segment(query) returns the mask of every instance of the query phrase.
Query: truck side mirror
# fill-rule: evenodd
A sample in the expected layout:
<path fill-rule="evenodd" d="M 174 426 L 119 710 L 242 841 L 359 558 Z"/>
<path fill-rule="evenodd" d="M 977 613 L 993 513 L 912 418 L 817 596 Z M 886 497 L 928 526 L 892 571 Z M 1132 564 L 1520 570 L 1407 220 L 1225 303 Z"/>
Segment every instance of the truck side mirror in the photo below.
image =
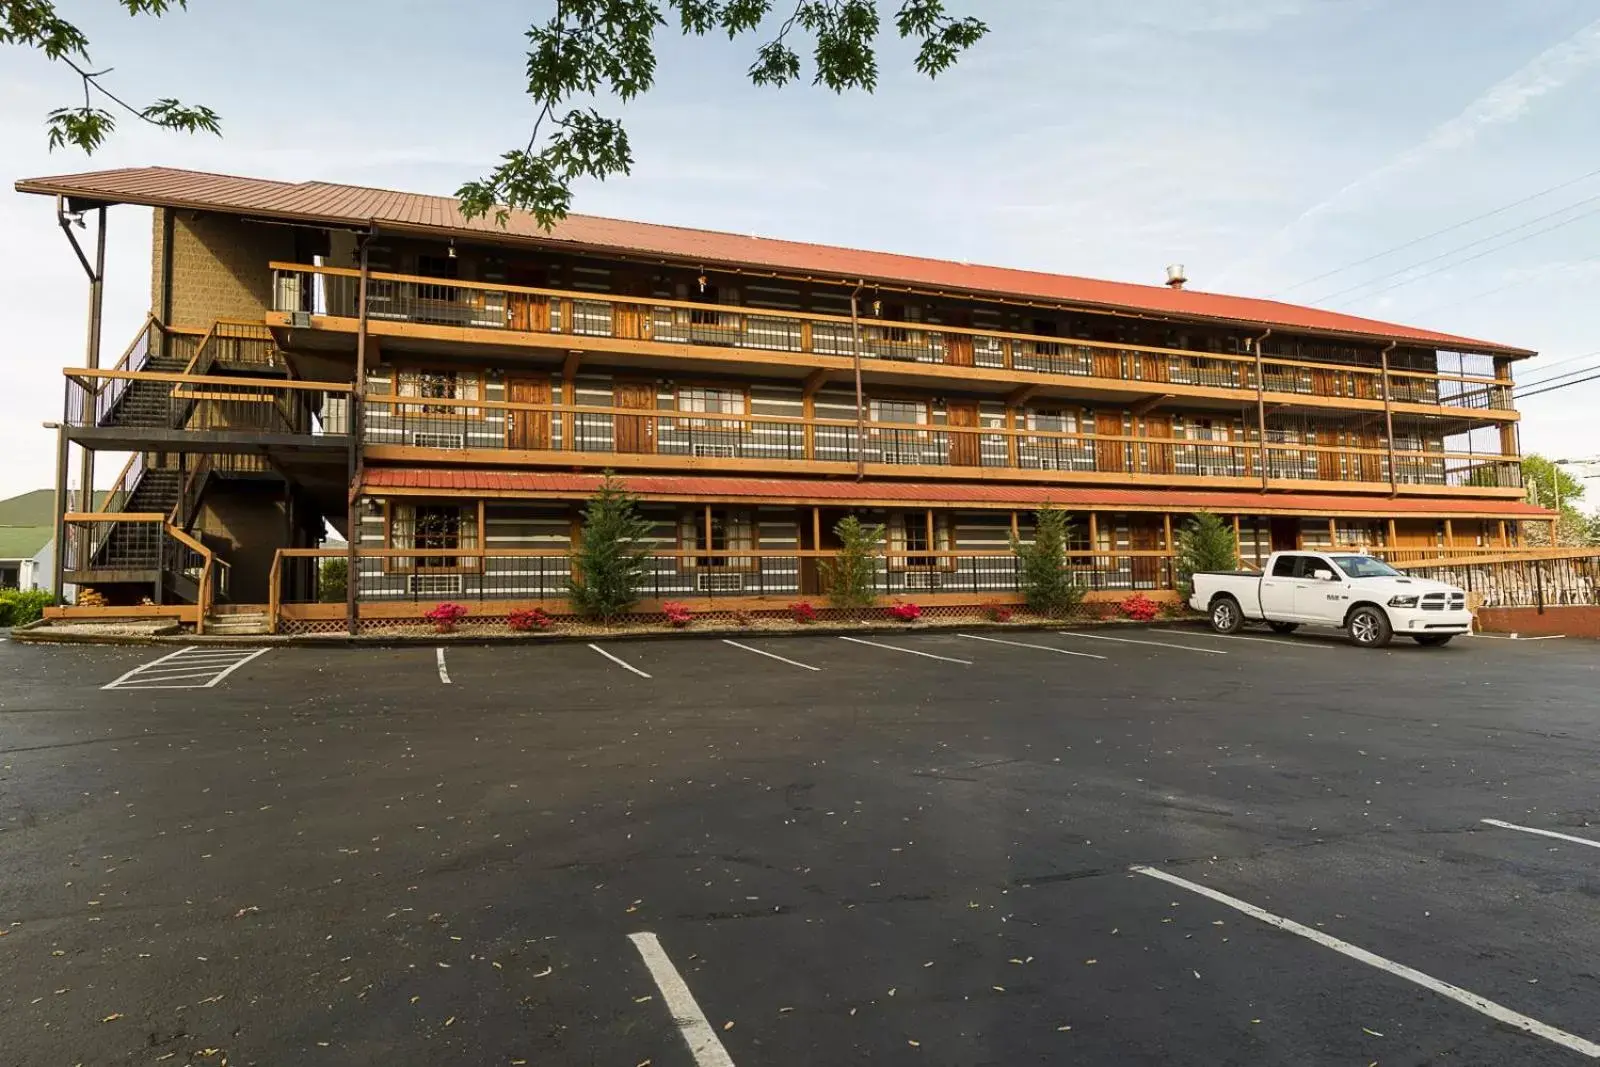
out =
<path fill-rule="evenodd" d="M 1320 568 L 1313 571 L 1313 579 L 1320 581 L 1336 581 L 1336 576 L 1332 571 Z"/>

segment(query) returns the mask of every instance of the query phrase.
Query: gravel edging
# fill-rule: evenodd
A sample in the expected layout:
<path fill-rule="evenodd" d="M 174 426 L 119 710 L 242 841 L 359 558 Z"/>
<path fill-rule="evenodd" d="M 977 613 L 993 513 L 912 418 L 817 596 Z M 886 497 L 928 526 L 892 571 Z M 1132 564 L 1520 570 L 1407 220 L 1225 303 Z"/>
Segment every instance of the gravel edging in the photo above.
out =
<path fill-rule="evenodd" d="M 1168 619 L 1146 624 L 1127 620 L 1083 620 L 1033 621 L 1000 623 L 978 619 L 928 622 L 909 625 L 876 623 L 848 624 L 822 623 L 790 629 L 760 629 L 731 626 L 692 626 L 679 630 L 619 628 L 613 632 L 555 632 L 520 634 L 442 634 L 426 631 L 404 635 L 307 634 L 303 635 L 205 635 L 156 633 L 137 635 L 74 632 L 47 626 L 12 632 L 17 643 L 96 645 L 196 645 L 246 647 L 362 648 L 452 645 L 526 645 L 628 641 L 650 641 L 741 637 L 766 639 L 816 636 L 887 635 L 970 631 L 1027 633 L 1066 629 L 1142 629 L 1154 625 L 1186 625 L 1194 620 Z"/>

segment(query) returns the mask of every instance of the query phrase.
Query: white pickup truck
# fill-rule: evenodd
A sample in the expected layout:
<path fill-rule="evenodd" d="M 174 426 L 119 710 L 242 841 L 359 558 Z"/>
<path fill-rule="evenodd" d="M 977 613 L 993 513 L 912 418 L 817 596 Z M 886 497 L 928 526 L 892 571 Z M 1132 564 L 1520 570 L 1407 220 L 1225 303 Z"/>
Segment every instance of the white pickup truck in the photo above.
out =
<path fill-rule="evenodd" d="M 1423 646 L 1444 646 L 1457 634 L 1471 633 L 1472 619 L 1463 590 L 1448 584 L 1408 577 L 1380 560 L 1355 552 L 1273 552 L 1262 571 L 1196 572 L 1189 606 L 1208 614 L 1212 628 L 1219 633 L 1234 633 L 1247 621 L 1265 621 L 1274 632 L 1290 633 L 1304 623 L 1344 628 L 1356 645 L 1374 648 L 1386 646 L 1396 634 L 1408 636 Z"/>

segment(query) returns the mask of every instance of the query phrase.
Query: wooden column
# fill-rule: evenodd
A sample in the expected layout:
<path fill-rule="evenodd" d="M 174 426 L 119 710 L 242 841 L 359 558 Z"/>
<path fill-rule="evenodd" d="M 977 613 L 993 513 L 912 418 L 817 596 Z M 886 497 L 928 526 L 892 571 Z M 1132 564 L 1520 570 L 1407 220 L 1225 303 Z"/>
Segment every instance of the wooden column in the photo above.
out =
<path fill-rule="evenodd" d="M 1173 535 L 1172 518 L 1170 513 L 1163 514 L 1164 525 L 1165 547 L 1166 551 L 1170 552 L 1174 551 L 1174 542 Z"/>
<path fill-rule="evenodd" d="M 925 529 L 926 543 L 930 551 L 933 551 L 936 547 L 934 540 L 934 514 L 932 508 L 927 508 L 925 514 Z"/>
<path fill-rule="evenodd" d="M 1499 546 L 1503 548 L 1509 547 L 1509 543 L 1507 531 L 1507 525 L 1505 520 L 1500 519 L 1497 525 L 1497 541 Z"/>
<path fill-rule="evenodd" d="M 703 517 L 704 523 L 704 541 L 708 551 L 714 548 L 714 544 L 712 536 L 712 508 L 709 504 L 704 507 Z"/>
<path fill-rule="evenodd" d="M 1454 547 L 1454 533 L 1452 520 L 1447 518 L 1444 521 L 1445 548 L 1449 549 Z"/>
<path fill-rule="evenodd" d="M 1398 548 L 1397 541 L 1396 522 L 1392 517 L 1387 520 L 1388 547 L 1392 549 Z"/>
<path fill-rule="evenodd" d="M 1011 536 L 1015 539 L 1020 541 L 1020 533 L 1019 516 L 1017 511 L 1013 510 L 1010 514 L 1010 522 Z"/>
<path fill-rule="evenodd" d="M 1007 431 L 1006 442 L 1008 466 L 1014 469 L 1019 466 L 1018 457 L 1018 441 L 1016 435 L 1010 431 L 1018 429 L 1014 407 L 1008 405 L 1005 409 L 1004 424 Z"/>
<path fill-rule="evenodd" d="M 820 540 L 821 528 L 820 507 L 813 506 L 812 511 L 813 550 L 821 550 Z"/>
<path fill-rule="evenodd" d="M 346 585 L 347 632 L 354 637 L 358 631 L 358 595 L 360 583 L 359 549 L 361 538 L 359 501 L 363 476 L 364 402 L 368 338 L 369 243 L 374 234 L 368 234 L 361 239 L 359 253 L 358 327 L 353 388 L 347 410 L 349 442 L 347 462 L 347 566 Z"/>
<path fill-rule="evenodd" d="M 1338 548 L 1336 521 L 1331 516 L 1328 520 L 1328 526 L 1329 542 L 1330 548 Z"/>

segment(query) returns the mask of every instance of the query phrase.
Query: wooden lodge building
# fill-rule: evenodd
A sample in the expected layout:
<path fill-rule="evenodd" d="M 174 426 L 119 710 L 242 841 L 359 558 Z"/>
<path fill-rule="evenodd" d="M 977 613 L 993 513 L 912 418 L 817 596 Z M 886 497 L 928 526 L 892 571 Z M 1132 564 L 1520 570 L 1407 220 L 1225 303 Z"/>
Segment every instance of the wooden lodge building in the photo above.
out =
<path fill-rule="evenodd" d="M 1523 502 L 1512 369 L 1528 350 L 1266 300 L 1029 272 L 575 215 L 546 234 L 528 217 L 463 221 L 452 199 L 317 182 L 289 183 L 148 167 L 20 181 L 18 191 L 51 196 L 92 282 L 88 366 L 67 369 L 59 483 L 62 578 L 125 605 L 205 623 L 208 614 L 255 612 L 283 630 L 354 627 L 360 619 L 412 618 L 448 599 L 487 616 L 534 603 L 561 610 L 581 508 L 607 468 L 621 476 L 656 526 L 648 600 L 755 609 L 823 595 L 818 562 L 836 547 L 835 522 L 853 512 L 888 529 L 882 592 L 932 606 L 1006 600 L 1016 591 L 1009 537 L 1029 538 L 1033 509 L 1051 502 L 1074 513 L 1074 562 L 1094 596 L 1171 591 L 1173 528 L 1203 508 L 1234 522 L 1246 563 L 1282 547 L 1356 547 L 1400 561 L 1517 549 L 1526 524 L 1551 514 Z M 100 358 L 97 259 L 73 229 L 122 203 L 154 208 L 150 316 L 125 351 Z M 86 485 L 98 451 L 133 455 L 98 511 L 72 510 L 69 472 Z M 317 565 L 334 554 L 350 560 L 349 602 L 318 603 Z M 349 548 L 322 547 L 328 526 L 349 540 Z"/>

